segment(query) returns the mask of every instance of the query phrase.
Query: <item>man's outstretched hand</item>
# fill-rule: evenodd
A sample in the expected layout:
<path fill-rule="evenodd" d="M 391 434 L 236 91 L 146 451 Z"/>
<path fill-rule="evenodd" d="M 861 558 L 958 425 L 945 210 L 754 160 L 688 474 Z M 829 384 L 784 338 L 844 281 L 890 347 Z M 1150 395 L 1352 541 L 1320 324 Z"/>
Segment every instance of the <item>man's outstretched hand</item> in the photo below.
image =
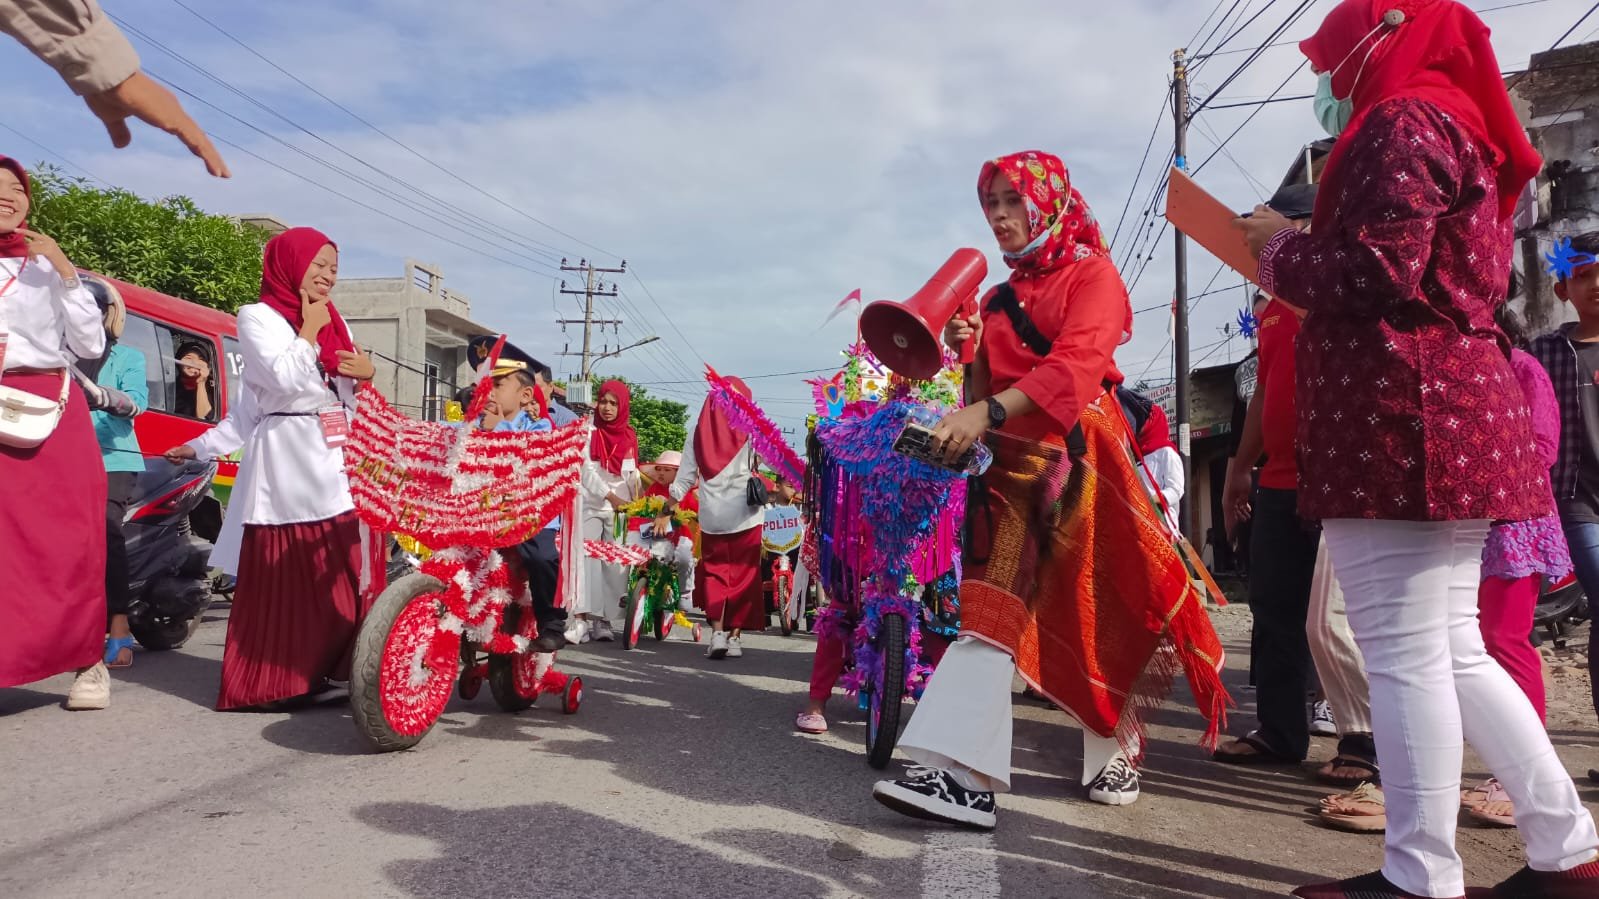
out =
<path fill-rule="evenodd" d="M 184 109 L 175 95 L 142 72 L 136 73 L 111 89 L 84 97 L 88 107 L 104 124 L 115 148 L 125 148 L 131 143 L 132 135 L 126 120 L 132 117 L 177 137 L 198 157 L 202 159 L 211 176 L 230 178 L 230 170 L 203 130 Z"/>

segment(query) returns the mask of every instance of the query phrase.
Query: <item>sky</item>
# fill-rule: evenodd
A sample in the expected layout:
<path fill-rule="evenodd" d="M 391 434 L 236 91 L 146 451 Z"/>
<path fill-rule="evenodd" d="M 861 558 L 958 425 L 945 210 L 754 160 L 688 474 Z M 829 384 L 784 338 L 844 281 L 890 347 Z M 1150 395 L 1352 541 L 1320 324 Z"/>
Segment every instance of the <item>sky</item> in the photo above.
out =
<path fill-rule="evenodd" d="M 1172 379 L 1168 321 L 1174 278 L 1170 232 L 1157 243 L 1160 206 L 1144 214 L 1173 137 L 1167 95 L 1174 48 L 1223 50 L 1194 68 L 1192 93 L 1219 106 L 1281 96 L 1310 95 L 1315 81 L 1292 44 L 1270 48 L 1219 92 L 1252 49 L 1268 40 L 1300 2 L 1276 0 L 967 3 L 950 0 L 778 3 L 701 0 L 486 0 L 446 5 L 418 0 L 223 2 L 219 0 L 101 0 L 126 27 L 148 71 L 195 94 L 184 103 L 220 144 L 235 177 L 219 182 L 172 139 L 136 125 L 134 146 L 115 152 L 99 125 L 48 68 L 15 45 L 0 44 L 0 74 L 11 87 L 0 123 L 0 152 L 153 197 L 183 193 L 218 214 L 260 213 L 327 231 L 341 246 L 341 277 L 399 277 L 408 256 L 441 267 L 447 287 L 471 298 L 473 316 L 569 375 L 577 362 L 554 354 L 582 339 L 553 322 L 582 314 L 571 297 L 558 297 L 560 258 L 626 266 L 618 298 L 598 300 L 599 312 L 625 320 L 611 347 L 655 335 L 661 339 L 597 365 L 698 409 L 704 364 L 748 378 L 758 401 L 783 425 L 801 434 L 811 392 L 797 373 L 836 368 L 855 331 L 851 314 L 823 323 L 838 301 L 857 287 L 867 300 L 907 297 L 958 247 L 988 252 L 990 285 L 1007 274 L 976 200 L 976 177 L 983 160 L 1025 148 L 1057 153 L 1110 236 L 1139 314 L 1117 361 L 1132 379 L 1160 383 Z M 1195 176 L 1208 190 L 1242 210 L 1270 195 L 1303 144 L 1323 136 L 1307 100 L 1200 112 L 1189 134 L 1191 170 L 1242 124 L 1244 128 Z M 1247 301 L 1240 279 L 1194 248 L 1187 273 L 1192 306 L 1192 361 L 1205 366 L 1243 357 L 1249 348 L 1232 323 Z M 1502 68 L 1520 69 L 1590 8 L 1588 0 L 1469 0 L 1492 28 Z M 1276 40 L 1307 37 L 1335 0 L 1316 0 Z M 1592 39 L 1599 21 L 1589 20 L 1566 43 Z"/>

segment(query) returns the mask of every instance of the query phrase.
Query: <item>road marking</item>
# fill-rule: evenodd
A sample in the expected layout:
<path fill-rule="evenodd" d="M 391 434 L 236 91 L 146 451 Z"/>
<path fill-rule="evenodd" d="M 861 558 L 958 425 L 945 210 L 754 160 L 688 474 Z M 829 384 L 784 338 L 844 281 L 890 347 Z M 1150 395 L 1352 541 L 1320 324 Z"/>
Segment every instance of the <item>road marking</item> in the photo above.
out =
<path fill-rule="evenodd" d="M 923 854 L 922 896 L 926 899 L 984 899 L 1000 896 L 998 860 L 993 834 L 968 831 L 934 831 L 928 835 Z"/>

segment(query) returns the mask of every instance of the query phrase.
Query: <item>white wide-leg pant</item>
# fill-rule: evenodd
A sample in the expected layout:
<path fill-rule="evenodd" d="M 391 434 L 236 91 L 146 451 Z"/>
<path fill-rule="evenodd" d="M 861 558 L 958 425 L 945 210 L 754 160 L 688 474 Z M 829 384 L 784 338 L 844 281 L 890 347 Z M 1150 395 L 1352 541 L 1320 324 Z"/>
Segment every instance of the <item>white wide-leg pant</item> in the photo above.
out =
<path fill-rule="evenodd" d="M 1013 722 L 1011 696 L 1014 662 L 1007 652 L 969 636 L 962 636 L 949 648 L 940 662 L 899 741 L 899 748 L 917 764 L 946 769 L 967 789 L 1008 792 L 1010 788 Z M 1103 738 L 1084 730 L 1084 765 L 1082 784 L 1089 784 L 1121 749 L 1115 738 Z"/>
<path fill-rule="evenodd" d="M 1369 673 L 1374 730 L 1387 805 L 1385 876 L 1398 887 L 1423 896 L 1457 896 L 1465 891 L 1462 866 L 1455 845 L 1464 739 L 1470 742 L 1512 798 L 1531 868 L 1548 871 L 1566 870 L 1590 859 L 1599 848 L 1599 835 L 1527 697 L 1485 650 L 1477 617 L 1480 562 L 1489 522 L 1413 522 L 1337 519 L 1323 522 L 1327 545 L 1345 591 L 1349 621 Z"/>
<path fill-rule="evenodd" d="M 1372 733 L 1370 688 L 1363 660 L 1349 626 L 1345 597 L 1335 573 L 1326 542 L 1323 537 L 1315 565 L 1307 621 L 1307 638 L 1325 699 L 1331 703 L 1340 735 Z"/>

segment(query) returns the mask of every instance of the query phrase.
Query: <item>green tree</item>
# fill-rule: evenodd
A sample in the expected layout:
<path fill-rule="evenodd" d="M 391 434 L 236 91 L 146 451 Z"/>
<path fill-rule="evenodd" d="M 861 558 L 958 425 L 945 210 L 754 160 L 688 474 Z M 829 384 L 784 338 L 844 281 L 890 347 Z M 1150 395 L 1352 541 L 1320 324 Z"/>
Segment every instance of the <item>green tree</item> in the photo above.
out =
<path fill-rule="evenodd" d="M 649 395 L 647 389 L 623 378 L 613 378 L 627 383 L 631 396 L 630 420 L 640 440 L 640 463 L 651 461 L 667 450 L 681 450 L 685 443 L 687 432 L 688 409 L 686 405 L 671 400 Z M 598 398 L 600 385 L 613 377 L 593 376 L 594 396 Z"/>
<path fill-rule="evenodd" d="M 266 232 L 224 216 L 203 212 L 189 199 L 178 195 L 151 202 L 123 189 L 96 189 L 82 179 L 68 178 L 53 166 L 43 165 L 32 172 L 31 227 L 54 238 L 76 266 L 179 298 L 231 312 L 258 297 Z"/>

